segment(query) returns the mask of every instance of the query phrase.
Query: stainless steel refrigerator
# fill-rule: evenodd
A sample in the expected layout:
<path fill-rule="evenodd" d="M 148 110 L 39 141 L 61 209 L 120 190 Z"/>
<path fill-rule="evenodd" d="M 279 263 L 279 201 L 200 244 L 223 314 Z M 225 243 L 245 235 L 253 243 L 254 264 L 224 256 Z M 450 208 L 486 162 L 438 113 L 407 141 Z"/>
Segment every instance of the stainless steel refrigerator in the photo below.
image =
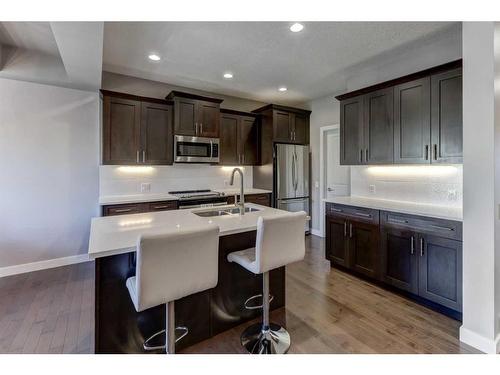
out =
<path fill-rule="evenodd" d="M 275 190 L 276 208 L 294 212 L 299 211 L 305 211 L 309 214 L 310 205 L 309 180 L 309 146 L 285 144 L 276 144 L 275 177 Z M 309 222 L 308 220 L 306 230 L 309 231 Z"/>

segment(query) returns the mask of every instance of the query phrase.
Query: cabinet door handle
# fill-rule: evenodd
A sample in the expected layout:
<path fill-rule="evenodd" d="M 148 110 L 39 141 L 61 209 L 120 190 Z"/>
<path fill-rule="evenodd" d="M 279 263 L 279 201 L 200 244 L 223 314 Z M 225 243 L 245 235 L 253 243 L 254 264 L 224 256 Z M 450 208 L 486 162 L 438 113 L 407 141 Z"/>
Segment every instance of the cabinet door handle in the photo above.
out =
<path fill-rule="evenodd" d="M 424 254 L 424 240 L 422 237 L 420 240 L 420 256 L 422 257 Z"/>
<path fill-rule="evenodd" d="M 360 149 L 360 160 L 359 158 L 361 164 L 362 162 L 363 164 L 363 151 L 364 150 Z"/>
<path fill-rule="evenodd" d="M 142 158 L 144 164 L 146 161 L 146 154 L 145 150 L 142 150 Z"/>
<path fill-rule="evenodd" d="M 203 123 L 200 123 L 200 135 L 204 134 L 203 133 Z"/>
<path fill-rule="evenodd" d="M 167 205 L 157 205 L 152 207 L 154 209 L 165 209 L 170 207 Z"/>
<path fill-rule="evenodd" d="M 391 223 L 402 224 L 407 224 L 409 223 L 408 220 L 399 220 L 390 218 L 388 221 Z"/>
<path fill-rule="evenodd" d="M 128 209 L 115 209 L 114 212 L 117 213 L 121 213 L 133 211 L 132 210 L 131 208 L 126 208 Z"/>
<path fill-rule="evenodd" d="M 425 160 L 429 160 L 429 145 L 425 145 Z"/>
<path fill-rule="evenodd" d="M 349 223 L 349 238 L 352 238 L 352 223 Z"/>
<path fill-rule="evenodd" d="M 412 256 L 414 253 L 414 236 L 411 236 L 411 250 L 410 252 Z"/>
<path fill-rule="evenodd" d="M 343 212 L 343 210 L 341 209 L 336 208 L 332 207 L 330 209 L 331 212 Z"/>
<path fill-rule="evenodd" d="M 437 144 L 434 144 L 434 160 L 437 160 L 438 158 L 438 151 Z"/>
<path fill-rule="evenodd" d="M 140 158 L 139 154 L 140 152 L 138 149 L 136 152 L 136 162 L 139 163 L 140 163 Z"/>
<path fill-rule="evenodd" d="M 452 228 L 446 227 L 434 225 L 428 225 L 431 227 L 435 229 L 442 230 L 450 231 L 454 231 L 456 229 Z"/>
<path fill-rule="evenodd" d="M 344 237 L 348 236 L 347 235 L 347 221 L 344 221 Z"/>
<path fill-rule="evenodd" d="M 355 215 L 362 217 L 369 218 L 373 217 L 372 216 L 371 214 L 367 214 L 358 212 L 355 212 Z"/>
<path fill-rule="evenodd" d="M 369 154 L 369 150 L 367 149 L 365 149 L 365 160 L 366 164 L 368 162 Z"/>

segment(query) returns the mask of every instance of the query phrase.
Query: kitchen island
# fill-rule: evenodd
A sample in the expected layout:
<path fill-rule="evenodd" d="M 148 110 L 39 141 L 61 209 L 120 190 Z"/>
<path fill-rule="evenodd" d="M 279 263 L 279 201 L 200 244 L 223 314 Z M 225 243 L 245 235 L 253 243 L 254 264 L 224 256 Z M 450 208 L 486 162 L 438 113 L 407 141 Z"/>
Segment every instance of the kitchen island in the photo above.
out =
<path fill-rule="evenodd" d="M 153 233 L 160 231 L 176 231 L 206 224 L 214 224 L 220 227 L 219 248 L 219 275 L 217 287 L 181 299 L 175 302 L 175 326 L 187 326 L 190 333 L 176 344 L 176 351 L 213 336 L 260 315 L 260 309 L 249 310 L 244 307 L 244 303 L 249 297 L 262 293 L 262 275 L 254 275 L 237 265 L 227 261 L 227 254 L 255 246 L 257 220 L 259 216 L 268 217 L 285 214 L 285 211 L 248 203 L 247 208 L 257 210 L 240 215 L 236 213 L 204 217 L 196 215 L 208 209 L 176 210 L 96 218 L 92 219 L 89 247 L 89 257 L 95 260 L 95 353 L 146 353 L 142 346 L 145 339 L 165 328 L 165 305 L 159 306 L 139 313 L 135 311 L 125 284 L 127 278 L 135 275 L 136 245 L 139 235 Z M 270 308 L 275 309 L 285 305 L 285 269 L 283 267 L 270 272 L 270 282 L 271 294 L 275 297 Z M 218 210 L 233 208 L 235 206 L 221 206 Z"/>

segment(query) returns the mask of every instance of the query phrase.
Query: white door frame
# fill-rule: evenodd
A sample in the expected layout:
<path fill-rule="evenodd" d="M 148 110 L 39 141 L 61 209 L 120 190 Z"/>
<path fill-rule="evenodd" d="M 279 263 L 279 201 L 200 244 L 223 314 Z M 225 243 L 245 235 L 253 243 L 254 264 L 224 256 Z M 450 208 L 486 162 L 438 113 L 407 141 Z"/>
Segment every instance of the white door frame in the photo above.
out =
<path fill-rule="evenodd" d="M 326 175 L 325 170 L 326 165 L 325 160 L 325 134 L 329 131 L 337 129 L 340 131 L 340 127 L 338 124 L 324 126 L 320 128 L 320 180 L 319 203 L 319 210 L 320 216 L 319 220 L 320 224 L 320 231 L 319 235 L 322 237 L 325 237 L 325 205 L 323 201 L 326 197 L 325 196 Z"/>

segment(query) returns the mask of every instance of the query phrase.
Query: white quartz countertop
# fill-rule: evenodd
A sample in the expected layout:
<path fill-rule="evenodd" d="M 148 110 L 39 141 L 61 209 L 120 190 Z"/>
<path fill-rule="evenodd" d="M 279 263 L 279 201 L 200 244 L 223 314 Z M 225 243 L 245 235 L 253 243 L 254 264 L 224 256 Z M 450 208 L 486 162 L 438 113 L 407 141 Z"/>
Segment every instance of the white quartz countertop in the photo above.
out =
<path fill-rule="evenodd" d="M 145 202 L 164 201 L 171 200 L 179 200 L 176 196 L 171 195 L 167 193 L 162 193 L 158 194 L 143 194 L 125 195 L 103 196 L 99 198 L 99 205 L 116 204 L 136 203 Z"/>
<path fill-rule="evenodd" d="M 204 211 L 208 209 L 187 209 L 115 216 L 97 217 L 92 219 L 91 224 L 88 254 L 91 259 L 135 251 L 137 240 L 140 234 L 176 231 L 205 225 L 214 224 L 219 226 L 221 236 L 256 230 L 258 217 L 266 217 L 282 215 L 288 212 L 254 204 L 248 204 L 244 206 L 258 208 L 260 211 L 248 212 L 241 216 L 238 214 L 213 217 L 202 217 L 195 215 L 193 211 Z M 221 209 L 235 206 L 229 205 L 217 207 Z"/>
<path fill-rule="evenodd" d="M 268 194 L 273 192 L 269 190 L 268 190 L 253 188 L 244 188 L 244 194 L 246 195 L 259 194 Z M 239 188 L 224 188 L 222 189 L 214 189 L 213 191 L 226 194 L 227 195 L 232 195 L 241 193 Z"/>
<path fill-rule="evenodd" d="M 379 199 L 351 196 L 341 196 L 323 200 L 326 202 L 355 206 L 380 210 L 390 211 L 400 213 L 416 215 L 449 220 L 462 221 L 463 217 L 462 208 L 458 207 L 427 204 Z"/>

